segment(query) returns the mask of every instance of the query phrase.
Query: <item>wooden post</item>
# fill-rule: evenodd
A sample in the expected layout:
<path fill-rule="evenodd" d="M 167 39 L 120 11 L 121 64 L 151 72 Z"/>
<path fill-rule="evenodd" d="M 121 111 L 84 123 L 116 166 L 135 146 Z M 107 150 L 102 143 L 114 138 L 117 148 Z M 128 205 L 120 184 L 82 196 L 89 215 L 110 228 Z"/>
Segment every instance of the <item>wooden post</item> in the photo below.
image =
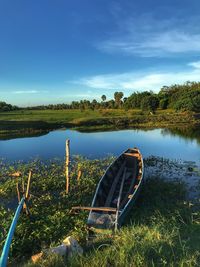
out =
<path fill-rule="evenodd" d="M 32 172 L 30 169 L 29 173 L 27 187 L 25 197 L 25 199 L 28 199 L 29 195 L 30 183 L 31 178 L 32 174 Z"/>
<path fill-rule="evenodd" d="M 25 194 L 25 187 L 24 180 L 22 180 L 22 193 Z"/>
<path fill-rule="evenodd" d="M 70 154 L 70 141 L 68 138 L 66 141 L 66 164 L 65 168 L 66 180 L 66 192 L 68 195 L 69 191 L 69 170 Z"/>

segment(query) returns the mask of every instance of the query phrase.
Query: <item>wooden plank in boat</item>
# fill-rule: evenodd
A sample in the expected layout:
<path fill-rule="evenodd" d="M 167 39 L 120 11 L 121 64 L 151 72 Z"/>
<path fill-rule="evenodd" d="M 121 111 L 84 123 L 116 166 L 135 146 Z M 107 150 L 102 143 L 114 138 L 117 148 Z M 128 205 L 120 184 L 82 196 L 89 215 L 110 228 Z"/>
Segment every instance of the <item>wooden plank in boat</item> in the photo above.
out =
<path fill-rule="evenodd" d="M 123 199 L 122 199 L 120 208 L 124 206 L 128 199 L 128 197 L 131 193 L 133 187 L 135 183 L 137 176 L 136 178 L 137 170 L 137 161 L 136 158 L 133 162 L 133 164 L 132 177 L 130 185 L 129 184 L 129 189 L 126 193 Z"/>
<path fill-rule="evenodd" d="M 122 174 L 125 166 L 125 162 L 123 162 L 122 166 L 120 168 L 118 173 L 113 182 L 110 190 L 105 203 L 105 206 L 109 206 L 112 200 L 114 193 L 120 177 L 121 177 Z"/>
<path fill-rule="evenodd" d="M 99 211 L 112 212 L 116 213 L 117 208 L 116 210 L 116 208 L 108 207 L 86 207 L 78 206 L 76 207 L 72 207 L 72 210 L 84 210 L 95 211 Z"/>

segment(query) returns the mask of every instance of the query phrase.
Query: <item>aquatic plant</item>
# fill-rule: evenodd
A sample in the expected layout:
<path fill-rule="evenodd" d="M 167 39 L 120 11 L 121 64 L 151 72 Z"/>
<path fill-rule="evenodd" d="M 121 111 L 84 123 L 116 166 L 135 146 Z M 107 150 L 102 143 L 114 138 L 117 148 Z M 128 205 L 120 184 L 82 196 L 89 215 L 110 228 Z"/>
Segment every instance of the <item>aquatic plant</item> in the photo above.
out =
<path fill-rule="evenodd" d="M 92 247 L 88 248 L 85 243 L 86 231 L 85 224 L 88 212 L 80 212 L 78 216 L 70 214 L 71 207 L 77 205 L 90 205 L 97 183 L 107 166 L 112 162 L 114 158 L 108 158 L 100 160 L 88 160 L 78 156 L 72 159 L 70 177 L 71 181 L 70 193 L 66 195 L 65 190 L 64 162 L 58 159 L 46 161 L 35 160 L 31 162 L 12 162 L 0 161 L 0 198 L 1 202 L 0 213 L 0 227 L 1 231 L 0 242 L 1 249 L 8 231 L 17 202 L 16 189 L 16 178 L 10 177 L 11 172 L 22 171 L 22 178 L 25 182 L 29 170 L 32 169 L 31 196 L 29 205 L 31 214 L 30 218 L 25 215 L 21 216 L 15 233 L 10 252 L 10 263 L 16 266 L 16 264 L 26 262 L 32 254 L 37 253 L 42 249 L 60 244 L 66 236 L 73 235 L 85 249 L 85 254 L 68 261 L 57 256 L 53 255 L 43 259 L 35 265 L 31 263 L 24 263 L 24 266 L 117 266 L 198 266 L 200 262 L 200 238 L 200 213 L 186 198 L 186 190 L 185 185 L 179 182 L 170 182 L 157 177 L 147 180 L 139 197 L 135 207 L 129 215 L 124 226 L 109 242 L 103 237 L 98 238 Z M 79 183 L 77 181 L 77 169 L 83 172 Z M 154 165 L 152 157 L 146 164 Z M 107 245 L 99 247 L 99 243 Z"/>

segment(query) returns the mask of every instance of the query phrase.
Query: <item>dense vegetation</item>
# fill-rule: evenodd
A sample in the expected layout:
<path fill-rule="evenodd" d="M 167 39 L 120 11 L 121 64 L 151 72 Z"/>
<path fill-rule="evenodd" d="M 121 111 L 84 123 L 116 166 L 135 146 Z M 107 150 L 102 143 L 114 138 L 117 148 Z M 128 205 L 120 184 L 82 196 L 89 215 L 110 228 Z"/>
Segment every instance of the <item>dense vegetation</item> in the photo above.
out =
<path fill-rule="evenodd" d="M 155 112 L 157 108 L 164 109 L 171 108 L 177 111 L 187 111 L 200 112 L 200 82 L 189 82 L 189 81 L 181 85 L 163 86 L 157 94 L 151 91 L 135 92 L 128 97 L 124 97 L 124 93 L 120 91 L 116 91 L 114 94 L 113 99 L 106 101 L 106 95 L 102 95 L 99 103 L 95 98 L 91 101 L 87 100 L 76 101 L 72 101 L 71 104 L 59 104 L 43 106 L 28 107 L 25 109 L 37 110 L 41 110 L 50 109 L 54 110 L 65 109 L 80 109 L 81 111 L 89 109 L 93 110 L 102 109 L 116 109 L 123 108 L 127 110 L 130 109 L 136 109 L 147 110 L 153 112 Z M 15 110 L 18 108 L 16 106 L 12 106 L 4 102 L 0 102 L 0 111 L 6 111 Z"/>
<path fill-rule="evenodd" d="M 159 107 L 163 109 L 171 108 L 176 110 L 200 112 L 200 83 L 194 82 L 187 82 L 186 84 L 180 85 L 165 86 L 160 90 L 158 94 L 154 94 L 153 92 L 147 92 L 137 93 L 139 92 L 134 93 L 129 97 L 127 99 L 125 103 L 125 107 L 130 108 L 137 108 L 148 109 L 154 111 Z"/>
<path fill-rule="evenodd" d="M 14 106 L 10 104 L 5 103 L 7 102 L 1 102 L 0 100 L 0 112 L 12 111 L 20 109 L 16 106 Z"/>
<path fill-rule="evenodd" d="M 157 108 L 164 109 L 171 108 L 177 111 L 189 111 L 200 112 L 200 82 L 187 82 L 182 85 L 178 85 L 166 86 L 162 87 L 158 94 L 156 94 L 151 91 L 138 92 L 134 92 L 131 96 L 122 98 L 124 96 L 123 92 L 114 92 L 114 99 L 106 101 L 106 96 L 102 95 L 101 99 L 103 101 L 99 102 L 95 99 L 91 101 L 88 100 L 74 101 L 70 104 L 63 104 L 35 107 L 35 109 L 82 109 L 80 110 L 88 109 L 92 109 L 92 110 L 101 108 L 112 109 L 116 108 L 133 109 L 137 109 L 148 110 L 154 112 Z"/>
<path fill-rule="evenodd" d="M 199 266 L 200 260 L 199 244 L 200 230 L 199 210 L 194 210 L 192 205 L 186 201 L 186 190 L 184 184 L 164 181 L 156 177 L 151 178 L 145 184 L 135 207 L 128 218 L 124 227 L 110 240 L 102 236 L 94 246 L 86 249 L 84 255 L 73 259 L 69 261 L 53 255 L 34 265 L 30 263 L 24 266 L 52 266 L 56 267 L 67 266 L 120 266 Z M 98 181 L 107 166 L 114 159 L 94 160 L 90 161 L 82 158 L 75 158 L 72 163 L 71 170 L 71 191 L 69 195 L 65 195 L 65 182 L 63 161 L 55 160 L 44 162 L 36 160 L 29 163 L 16 162 L 12 163 L 0 161 L 0 197 L 2 204 L 0 211 L 0 226 L 1 230 L 0 245 L 1 249 L 13 215 L 13 209 L 16 205 L 16 180 L 9 175 L 15 171 L 21 171 L 24 181 L 30 168 L 33 172 L 31 187 L 31 197 L 29 205 L 31 213 L 31 218 L 21 215 L 12 244 L 10 254 L 10 261 L 15 267 L 18 262 L 26 261 L 31 255 L 47 247 L 60 244 L 66 236 L 73 235 L 85 247 L 85 238 L 86 234 L 85 223 L 88 214 L 84 212 L 73 216 L 69 213 L 72 206 L 77 205 L 90 205 L 92 197 Z M 83 172 L 79 186 L 76 181 L 78 168 Z M 150 165 L 156 163 L 146 159 L 145 164 Z M 99 249 L 99 244 L 108 244 Z"/>

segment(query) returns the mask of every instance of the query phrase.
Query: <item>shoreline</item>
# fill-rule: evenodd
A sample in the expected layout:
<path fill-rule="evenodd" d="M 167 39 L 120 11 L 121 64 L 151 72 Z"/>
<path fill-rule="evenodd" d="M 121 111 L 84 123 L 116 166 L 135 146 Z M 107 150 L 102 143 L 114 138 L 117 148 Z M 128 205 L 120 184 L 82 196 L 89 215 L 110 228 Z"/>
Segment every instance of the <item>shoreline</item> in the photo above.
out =
<path fill-rule="evenodd" d="M 190 116 L 184 116 L 180 117 L 176 113 L 176 116 L 168 116 L 166 120 L 160 115 L 150 115 L 146 116 L 144 115 L 129 117 L 113 117 L 90 119 L 86 119 L 74 120 L 71 122 L 62 122 L 32 121 L 0 121 L 0 140 L 6 140 L 23 137 L 31 137 L 44 135 L 50 132 L 55 130 L 68 129 L 76 130 L 82 132 L 86 132 L 105 131 L 114 130 L 137 129 L 144 129 L 167 128 L 179 128 L 190 127 L 196 128 L 200 127 L 200 120 Z"/>
<path fill-rule="evenodd" d="M 200 168 L 195 161 L 175 160 L 160 157 L 154 156 L 150 156 L 144 160 L 146 164 L 145 175 L 145 179 L 151 179 L 155 177 L 158 177 L 166 181 L 173 182 L 182 182 L 186 185 L 187 193 L 188 200 L 192 201 L 196 204 L 200 204 L 200 194 L 199 190 L 200 184 Z"/>
<path fill-rule="evenodd" d="M 178 126 L 180 127 L 185 126 L 194 126 L 192 127 L 200 126 L 200 117 L 198 113 L 176 112 L 172 110 L 159 110 L 154 114 L 147 112 L 146 113 L 138 110 L 127 110 L 129 111 L 115 109 L 111 110 L 105 110 L 99 110 L 95 111 L 87 110 L 82 111 L 78 110 L 45 110 L 41 111 L 35 110 L 12 112 L 8 112 L 0 113 L 0 139 L 3 139 L 10 135 L 16 137 L 21 135 L 28 136 L 46 133 L 53 130 L 64 128 L 75 129 L 79 131 L 96 131 L 113 129 L 148 128 L 166 128 Z"/>

